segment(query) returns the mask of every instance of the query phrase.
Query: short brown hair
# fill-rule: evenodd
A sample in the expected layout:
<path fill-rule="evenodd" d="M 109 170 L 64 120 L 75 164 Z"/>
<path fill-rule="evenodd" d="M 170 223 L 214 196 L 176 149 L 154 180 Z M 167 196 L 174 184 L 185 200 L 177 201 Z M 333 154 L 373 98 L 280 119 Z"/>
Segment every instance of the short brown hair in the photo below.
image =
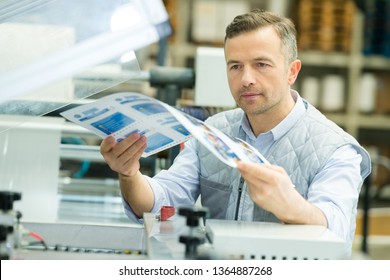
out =
<path fill-rule="evenodd" d="M 259 9 L 254 9 L 248 13 L 236 16 L 231 23 L 226 27 L 225 43 L 227 39 L 229 39 L 244 33 L 253 31 L 268 26 L 272 26 L 280 38 L 286 54 L 287 62 L 291 62 L 297 59 L 298 55 L 296 37 L 297 32 L 294 24 L 289 18 L 281 17 L 273 13 Z"/>

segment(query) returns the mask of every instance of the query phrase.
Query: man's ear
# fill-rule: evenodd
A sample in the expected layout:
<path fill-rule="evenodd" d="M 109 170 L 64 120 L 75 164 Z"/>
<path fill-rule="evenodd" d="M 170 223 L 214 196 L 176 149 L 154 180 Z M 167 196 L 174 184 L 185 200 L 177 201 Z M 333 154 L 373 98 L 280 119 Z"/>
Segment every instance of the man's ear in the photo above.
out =
<path fill-rule="evenodd" d="M 289 67 L 289 72 L 288 83 L 290 86 L 294 84 L 298 76 L 299 72 L 301 68 L 301 62 L 300 60 L 296 60 L 292 62 Z"/>

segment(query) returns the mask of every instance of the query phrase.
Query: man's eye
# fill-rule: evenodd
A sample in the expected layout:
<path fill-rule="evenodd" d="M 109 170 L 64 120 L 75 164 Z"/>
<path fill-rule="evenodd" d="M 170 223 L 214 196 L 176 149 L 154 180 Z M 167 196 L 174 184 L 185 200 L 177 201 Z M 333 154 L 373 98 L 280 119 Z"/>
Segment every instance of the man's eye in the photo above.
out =
<path fill-rule="evenodd" d="M 233 70 L 238 70 L 239 69 L 239 65 L 232 65 L 230 69 Z"/>
<path fill-rule="evenodd" d="M 258 63 L 258 67 L 261 68 L 267 68 L 269 65 L 265 63 Z"/>

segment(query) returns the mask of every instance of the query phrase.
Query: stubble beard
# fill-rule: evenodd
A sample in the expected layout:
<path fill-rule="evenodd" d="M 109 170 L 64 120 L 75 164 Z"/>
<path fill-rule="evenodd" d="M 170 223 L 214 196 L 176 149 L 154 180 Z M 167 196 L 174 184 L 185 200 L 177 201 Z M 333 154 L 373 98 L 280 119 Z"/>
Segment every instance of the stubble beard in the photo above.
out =
<path fill-rule="evenodd" d="M 273 108 L 276 104 L 271 104 L 268 99 L 264 96 L 266 95 L 262 95 L 263 100 L 264 99 L 262 103 L 261 103 L 255 101 L 243 103 L 244 102 L 238 102 L 237 105 L 248 115 L 255 115 L 253 116 L 261 115 L 268 112 L 269 110 Z"/>

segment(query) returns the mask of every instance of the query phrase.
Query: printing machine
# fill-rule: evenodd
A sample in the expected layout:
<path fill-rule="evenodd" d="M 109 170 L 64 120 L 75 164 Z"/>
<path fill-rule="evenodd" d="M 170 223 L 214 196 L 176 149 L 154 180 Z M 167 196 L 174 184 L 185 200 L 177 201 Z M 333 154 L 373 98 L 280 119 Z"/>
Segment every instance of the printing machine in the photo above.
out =
<path fill-rule="evenodd" d="M 226 260 L 311 260 L 344 259 L 349 258 L 345 253 L 344 242 L 326 228 L 322 226 L 302 225 L 287 225 L 275 223 L 232 221 L 208 219 L 208 209 L 199 207 L 184 208 L 171 211 L 171 215 L 164 214 L 162 208 L 160 214 L 144 213 L 144 225 L 127 224 L 117 225 L 101 225 L 81 223 L 55 223 L 23 222 L 17 221 L 9 226 L 3 226 L 7 221 L 16 220 L 12 216 L 12 211 L 4 212 L 9 214 L 2 216 L 1 249 L 2 259 L 24 259 L 28 260 L 37 259 L 106 259 L 119 260 L 123 259 L 182 260 L 188 259 L 195 260 Z M 1 193 L 3 202 L 5 196 L 12 200 L 20 197 L 13 195 Z"/>
<path fill-rule="evenodd" d="M 0 196 L 1 213 L 0 218 L 0 258 L 13 260 L 24 259 L 28 260 L 63 259 L 89 259 L 93 260 L 102 259 L 118 260 L 133 259 L 151 259 L 182 260 L 186 259 L 237 260 L 328 260 L 347 259 L 344 242 L 325 227 L 310 225 L 289 225 L 276 223 L 235 221 L 208 219 L 208 209 L 196 207 L 173 209 L 169 215 L 163 213 L 164 209 L 158 214 L 144 213 L 144 225 L 128 223 L 108 224 L 85 222 L 42 222 L 20 221 L 22 213 L 13 209 L 14 202 L 22 198 L 21 194 L 13 192 L 1 191 Z"/>

